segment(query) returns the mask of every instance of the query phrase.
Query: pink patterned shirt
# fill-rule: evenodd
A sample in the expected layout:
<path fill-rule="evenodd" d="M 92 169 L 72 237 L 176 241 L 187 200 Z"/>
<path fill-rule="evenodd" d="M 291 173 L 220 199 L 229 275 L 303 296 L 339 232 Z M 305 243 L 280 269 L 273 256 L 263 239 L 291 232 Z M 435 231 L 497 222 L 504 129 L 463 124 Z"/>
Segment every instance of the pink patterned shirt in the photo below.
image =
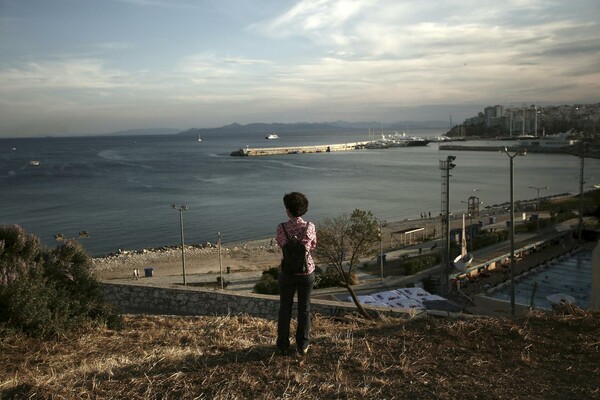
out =
<path fill-rule="evenodd" d="M 284 223 L 285 229 L 289 237 L 301 237 L 304 233 L 307 223 L 309 224 L 306 234 L 302 240 L 307 252 L 307 256 L 308 270 L 307 275 L 311 273 L 315 270 L 315 265 L 311 253 L 316 247 L 317 241 L 316 230 L 314 224 L 309 222 L 304 221 L 300 216 L 295 218 L 291 218 L 286 222 Z M 278 224 L 276 238 L 277 244 L 282 248 L 287 242 L 287 238 L 280 224 Z"/>

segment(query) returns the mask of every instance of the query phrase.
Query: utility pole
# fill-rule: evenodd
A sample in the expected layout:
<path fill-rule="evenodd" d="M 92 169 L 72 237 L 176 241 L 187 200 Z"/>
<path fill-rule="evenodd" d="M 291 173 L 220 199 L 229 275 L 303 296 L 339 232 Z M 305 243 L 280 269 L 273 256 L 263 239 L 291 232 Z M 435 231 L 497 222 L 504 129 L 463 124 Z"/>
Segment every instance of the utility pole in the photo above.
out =
<path fill-rule="evenodd" d="M 188 210 L 187 206 L 183 205 L 178 207 L 174 204 L 171 204 L 172 208 L 178 210 L 180 215 L 180 224 L 181 246 L 182 259 L 183 279 L 183 285 L 186 286 L 186 277 L 185 256 L 184 238 L 183 219 L 183 212 Z"/>
<path fill-rule="evenodd" d="M 222 236 L 220 232 L 218 232 L 218 248 L 219 262 L 220 278 L 221 288 L 223 291 L 224 287 L 223 271 L 222 266 L 222 255 L 221 250 L 222 240 Z"/>

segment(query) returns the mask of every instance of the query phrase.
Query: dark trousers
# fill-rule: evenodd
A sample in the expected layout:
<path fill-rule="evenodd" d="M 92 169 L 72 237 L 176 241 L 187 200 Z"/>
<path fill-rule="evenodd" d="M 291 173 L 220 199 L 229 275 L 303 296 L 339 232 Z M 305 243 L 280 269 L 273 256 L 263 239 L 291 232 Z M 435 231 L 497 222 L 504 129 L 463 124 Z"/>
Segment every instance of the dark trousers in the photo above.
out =
<path fill-rule="evenodd" d="M 298 295 L 298 312 L 296 336 L 296 345 L 298 349 L 306 349 L 309 343 L 309 333 L 311 325 L 310 316 L 310 299 L 315 279 L 315 272 L 308 275 L 286 275 L 281 271 L 279 277 L 280 305 L 278 318 L 277 347 L 282 350 L 288 349 L 290 342 L 289 338 L 290 334 L 290 323 L 292 315 L 292 311 L 295 291 Z"/>

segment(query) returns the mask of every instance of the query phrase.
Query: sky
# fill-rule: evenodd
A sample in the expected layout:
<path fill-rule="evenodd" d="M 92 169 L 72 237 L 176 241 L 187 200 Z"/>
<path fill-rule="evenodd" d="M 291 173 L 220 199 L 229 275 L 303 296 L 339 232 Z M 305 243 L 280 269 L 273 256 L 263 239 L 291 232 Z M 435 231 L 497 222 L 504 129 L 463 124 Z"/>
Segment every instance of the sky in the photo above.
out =
<path fill-rule="evenodd" d="M 450 115 L 455 123 L 476 115 L 487 105 L 584 104 L 600 102 L 600 0 L 504 0 L 500 1 L 470 0 L 438 1 L 408 0 L 0 0 L 0 137 L 95 134 L 134 129 L 163 128 L 183 129 L 216 127 L 233 123 L 275 122 L 376 121 L 383 123 L 402 121 L 449 120 Z"/>

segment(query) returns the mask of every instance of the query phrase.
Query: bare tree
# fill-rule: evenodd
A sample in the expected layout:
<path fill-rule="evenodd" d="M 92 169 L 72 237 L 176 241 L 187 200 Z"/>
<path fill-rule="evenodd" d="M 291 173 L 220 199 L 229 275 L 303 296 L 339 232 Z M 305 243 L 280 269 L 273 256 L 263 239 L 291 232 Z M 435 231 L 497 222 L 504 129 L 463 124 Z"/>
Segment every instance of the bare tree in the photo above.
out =
<path fill-rule="evenodd" d="M 356 209 L 350 214 L 346 213 L 334 218 L 326 218 L 317 224 L 319 243 L 316 249 L 316 255 L 321 262 L 325 262 L 334 267 L 338 273 L 340 280 L 340 286 L 345 287 L 350 294 L 361 315 L 370 319 L 369 315 L 364 309 L 358 300 L 350 282 L 353 269 L 358 265 L 360 258 L 366 257 L 375 254 L 377 250 L 375 245 L 379 242 L 381 233 L 377 221 L 370 211 Z"/>

